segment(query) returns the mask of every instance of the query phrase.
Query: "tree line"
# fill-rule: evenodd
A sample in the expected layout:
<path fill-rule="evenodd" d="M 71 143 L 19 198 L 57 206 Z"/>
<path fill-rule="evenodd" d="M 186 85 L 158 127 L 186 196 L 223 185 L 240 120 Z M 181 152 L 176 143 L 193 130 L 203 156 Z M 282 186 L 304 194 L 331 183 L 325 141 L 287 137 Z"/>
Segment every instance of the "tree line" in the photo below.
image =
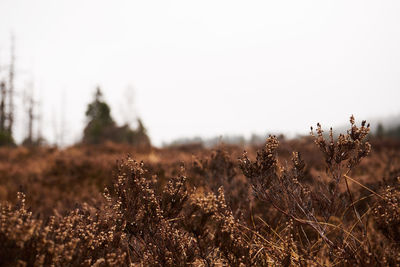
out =
<path fill-rule="evenodd" d="M 146 147 L 150 147 L 151 143 L 146 130 L 141 119 L 137 118 L 137 128 L 133 129 L 127 124 L 118 126 L 111 115 L 111 109 L 104 99 L 100 87 L 97 87 L 92 102 L 87 105 L 86 116 L 87 123 L 83 131 L 83 137 L 80 143 L 87 144 L 99 144 L 107 141 L 111 141 L 117 143 L 124 143 L 136 146 Z M 14 136 L 15 120 L 15 100 L 16 96 L 15 89 L 15 46 L 14 37 L 11 37 L 10 58 L 8 65 L 0 66 L 0 146 L 8 146 L 12 147 L 17 146 Z M 38 109 L 39 101 L 34 97 L 33 90 L 33 83 L 32 82 L 23 93 L 23 103 L 26 120 L 25 131 L 25 136 L 21 144 L 25 146 L 40 146 L 46 143 L 41 133 L 40 116 Z"/>

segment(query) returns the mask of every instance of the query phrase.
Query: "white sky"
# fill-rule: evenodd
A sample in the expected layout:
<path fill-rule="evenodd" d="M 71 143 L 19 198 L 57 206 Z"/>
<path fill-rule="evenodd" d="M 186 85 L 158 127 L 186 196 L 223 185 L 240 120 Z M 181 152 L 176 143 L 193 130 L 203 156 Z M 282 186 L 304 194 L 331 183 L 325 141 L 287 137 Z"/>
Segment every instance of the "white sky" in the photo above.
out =
<path fill-rule="evenodd" d="M 0 0 L 0 66 L 8 63 L 11 30 L 15 34 L 17 54 L 17 89 L 21 92 L 32 77 L 41 97 L 43 116 L 43 131 L 47 139 L 54 140 L 54 123 L 60 123 L 61 111 L 64 102 L 68 142 L 73 142 L 79 138 L 85 123 L 84 113 L 96 85 L 100 84 L 117 121 L 122 122 L 126 115 L 121 112 L 127 86 L 133 87 L 135 92 L 135 109 L 147 127 L 155 145 L 179 137 L 200 135 L 241 134 L 262 133 L 276 131 L 305 133 L 318 121 L 327 126 L 345 124 L 351 114 L 361 119 L 400 113 L 400 1 L 231 1 L 206 0 L 198 1 L 159 1 L 41 0 Z M 16 130 L 19 140 L 24 133 L 21 119 Z M 21 104 L 18 108 L 18 116 L 23 117 Z"/>

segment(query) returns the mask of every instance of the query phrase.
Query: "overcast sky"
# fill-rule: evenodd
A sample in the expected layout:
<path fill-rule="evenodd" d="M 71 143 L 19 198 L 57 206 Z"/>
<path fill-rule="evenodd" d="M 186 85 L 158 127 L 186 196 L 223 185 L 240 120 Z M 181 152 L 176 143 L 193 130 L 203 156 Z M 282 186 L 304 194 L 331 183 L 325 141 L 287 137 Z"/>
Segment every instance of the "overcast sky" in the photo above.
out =
<path fill-rule="evenodd" d="M 116 119 L 120 123 L 132 117 L 127 112 L 132 110 L 142 118 L 155 145 L 183 136 L 212 136 L 224 134 L 241 134 L 246 135 L 276 131 L 307 134 L 310 125 L 320 122 L 325 126 L 343 125 L 351 114 L 360 119 L 400 114 L 400 1 L 231 1 L 188 1 L 161 1 L 39 0 L 0 0 L 0 67 L 9 63 L 10 32 L 16 35 L 17 90 L 22 91 L 32 79 L 42 104 L 43 122 L 43 133 L 48 140 L 54 140 L 55 128 L 62 121 L 61 114 L 65 111 L 66 138 L 71 142 L 78 140 L 85 124 L 84 111 L 91 100 L 96 85 L 100 85 Z M 23 136 L 23 108 L 20 104 L 17 111 L 20 118 L 16 131 L 18 140 Z M 127 87 L 134 91 L 134 108 L 127 108 Z"/>

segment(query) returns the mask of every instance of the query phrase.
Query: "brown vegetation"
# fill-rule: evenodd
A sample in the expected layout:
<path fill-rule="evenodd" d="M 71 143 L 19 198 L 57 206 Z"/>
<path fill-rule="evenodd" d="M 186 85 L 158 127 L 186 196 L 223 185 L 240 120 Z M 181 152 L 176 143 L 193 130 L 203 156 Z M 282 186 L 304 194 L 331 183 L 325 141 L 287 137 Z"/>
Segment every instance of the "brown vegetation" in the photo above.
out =
<path fill-rule="evenodd" d="M 319 124 L 313 136 L 287 141 L 270 136 L 263 148 L 249 147 L 244 155 L 240 148 L 233 146 L 221 146 L 215 149 L 196 147 L 182 147 L 144 150 L 126 145 L 109 143 L 98 146 L 83 145 L 61 150 L 46 148 L 0 148 L 0 155 L 0 265 L 43 266 L 101 266 L 116 265 L 153 266 L 305 266 L 400 265 L 400 144 L 395 141 L 377 139 L 368 141 L 369 126 L 364 122 L 358 128 L 351 117 L 351 129 L 346 133 L 334 139 L 332 130 L 326 137 Z"/>

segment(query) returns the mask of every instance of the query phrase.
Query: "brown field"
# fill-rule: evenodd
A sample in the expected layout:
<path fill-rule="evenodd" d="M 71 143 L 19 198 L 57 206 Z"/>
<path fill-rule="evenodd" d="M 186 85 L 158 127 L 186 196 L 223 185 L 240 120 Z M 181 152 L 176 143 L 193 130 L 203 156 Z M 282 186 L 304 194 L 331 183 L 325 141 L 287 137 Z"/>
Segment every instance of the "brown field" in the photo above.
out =
<path fill-rule="evenodd" d="M 314 136 L 288 140 L 270 137 L 264 147 L 221 146 L 211 149 L 188 145 L 159 149 L 155 148 L 143 149 L 112 143 L 94 146 L 75 146 L 60 150 L 53 148 L 0 148 L 0 266 L 7 266 L 186 266 L 318 266 L 400 266 L 400 143 L 394 140 L 369 138 L 367 125 L 351 125 L 348 133 L 335 139 L 322 135 L 318 126 Z"/>

